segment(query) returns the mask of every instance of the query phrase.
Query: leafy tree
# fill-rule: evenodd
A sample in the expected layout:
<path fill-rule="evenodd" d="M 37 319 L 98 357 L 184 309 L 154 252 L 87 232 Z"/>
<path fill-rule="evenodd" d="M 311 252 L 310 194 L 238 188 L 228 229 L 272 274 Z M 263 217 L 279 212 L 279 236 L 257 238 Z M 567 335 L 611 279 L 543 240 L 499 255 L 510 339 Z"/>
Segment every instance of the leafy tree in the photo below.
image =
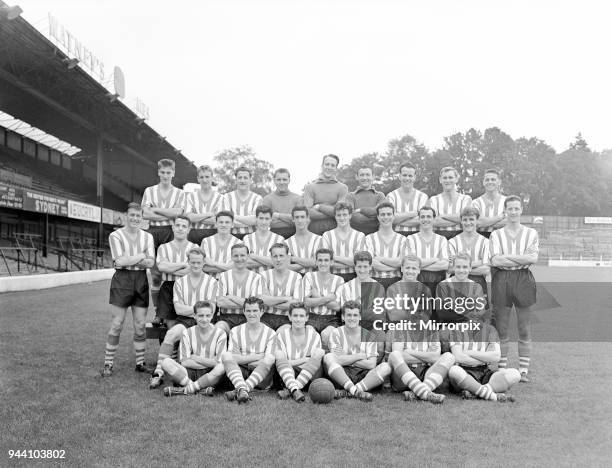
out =
<path fill-rule="evenodd" d="M 225 192 L 231 191 L 235 189 L 235 179 L 234 170 L 240 166 L 246 166 L 252 171 L 253 181 L 251 190 L 261 195 L 269 193 L 272 189 L 272 182 L 274 167 L 272 164 L 264 160 L 257 158 L 253 150 L 250 146 L 247 145 L 238 147 L 226 149 L 217 153 L 213 159 L 215 163 L 214 171 L 219 187 L 220 191 Z"/>

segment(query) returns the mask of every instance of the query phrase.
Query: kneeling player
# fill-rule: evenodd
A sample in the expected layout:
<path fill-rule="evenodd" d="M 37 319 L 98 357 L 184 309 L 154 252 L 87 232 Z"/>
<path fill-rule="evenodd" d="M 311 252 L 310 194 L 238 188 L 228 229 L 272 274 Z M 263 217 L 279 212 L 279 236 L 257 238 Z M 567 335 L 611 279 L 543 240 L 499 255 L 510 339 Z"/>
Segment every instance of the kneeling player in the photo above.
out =
<path fill-rule="evenodd" d="M 273 350 L 276 333 L 269 327 L 260 321 L 263 311 L 264 303 L 259 297 L 251 296 L 244 300 L 243 312 L 247 322 L 231 329 L 228 350 L 222 354 L 222 360 L 227 376 L 236 389 L 225 393 L 226 397 L 229 401 L 236 400 L 240 403 L 251 400 L 249 393 L 255 388 L 265 389 L 272 384 L 272 375 L 271 370 L 275 361 Z"/>
<path fill-rule="evenodd" d="M 470 315 L 471 324 L 480 324 L 479 330 L 469 330 L 452 332 L 451 351 L 455 357 L 456 365 L 451 367 L 448 374 L 451 385 L 455 390 L 461 390 L 462 398 L 479 398 L 501 402 L 514 401 L 513 396 L 506 396 L 505 392 L 520 380 L 521 376 L 517 369 L 503 368 L 495 372 L 488 368 L 490 364 L 499 362 L 501 354 L 498 334 L 494 327 L 481 321 L 479 314 L 483 311 L 473 311 Z"/>
<path fill-rule="evenodd" d="M 384 362 L 376 365 L 378 353 L 376 341 L 368 341 L 369 332 L 360 326 L 361 314 L 361 306 L 358 302 L 350 300 L 343 305 L 342 316 L 345 325 L 331 331 L 329 343 L 330 353 L 326 354 L 323 359 L 327 373 L 334 382 L 346 390 L 346 392 L 341 391 L 336 393 L 336 397 L 350 396 L 365 401 L 372 401 L 372 395 L 367 391 L 383 384 L 385 378 L 391 374 L 390 365 Z"/>
<path fill-rule="evenodd" d="M 196 325 L 185 330 L 180 342 L 179 353 L 180 364 L 168 357 L 161 362 L 161 366 L 164 372 L 170 376 L 173 381 L 182 387 L 166 387 L 163 392 L 167 396 L 193 394 L 199 392 L 211 396 L 213 392 L 213 387 L 222 379 L 224 372 L 224 368 L 220 361 L 222 352 L 226 349 L 227 337 L 225 333 L 212 325 L 211 321 L 214 314 L 214 305 L 208 301 L 199 301 L 194 306 Z"/>
<path fill-rule="evenodd" d="M 291 397 L 298 402 L 305 402 L 305 396 L 301 390 L 314 378 L 321 375 L 321 361 L 325 353 L 321 348 L 321 338 L 314 328 L 306 323 L 308 319 L 308 313 L 304 304 L 300 302 L 291 304 L 289 308 L 289 319 L 292 325 L 277 332 L 277 348 L 275 353 L 277 370 L 287 388 L 278 392 L 279 398 L 284 399 Z"/>
<path fill-rule="evenodd" d="M 396 332 L 392 345 L 392 351 L 389 357 L 389 362 L 393 370 L 391 381 L 393 389 L 397 391 L 404 390 L 404 397 L 406 401 L 413 401 L 417 399 L 427 400 L 433 403 L 443 403 L 445 395 L 434 393 L 434 390 L 441 385 L 455 361 L 454 356 L 450 353 L 440 354 L 441 346 L 437 334 L 422 330 L 418 330 Z"/>

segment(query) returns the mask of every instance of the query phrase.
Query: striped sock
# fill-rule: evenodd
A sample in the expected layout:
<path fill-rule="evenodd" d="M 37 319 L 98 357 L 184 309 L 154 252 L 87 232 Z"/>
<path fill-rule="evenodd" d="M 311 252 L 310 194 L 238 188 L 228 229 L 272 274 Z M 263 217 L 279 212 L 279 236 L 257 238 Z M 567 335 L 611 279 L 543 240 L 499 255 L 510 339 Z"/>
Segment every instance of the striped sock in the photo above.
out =
<path fill-rule="evenodd" d="M 362 380 L 356 385 L 357 389 L 363 391 L 367 391 L 381 385 L 384 382 L 385 376 L 389 375 L 390 371 L 390 366 L 386 363 L 382 363 L 374 369 L 370 370 Z"/>
<path fill-rule="evenodd" d="M 507 368 L 508 364 L 508 359 L 509 343 L 508 339 L 504 340 L 500 340 L 500 346 L 501 356 L 497 366 L 500 368 Z"/>
<path fill-rule="evenodd" d="M 525 372 L 525 373 L 529 372 L 531 349 L 531 341 L 521 341 L 519 340 L 518 344 L 519 366 L 519 372 L 521 373 Z"/>
<path fill-rule="evenodd" d="M 242 375 L 242 371 L 236 362 L 232 359 L 228 359 L 223 362 L 225 370 L 227 376 L 230 380 L 236 390 L 243 389 L 247 390 L 247 386 Z"/>
<path fill-rule="evenodd" d="M 181 365 L 175 361 L 169 358 L 165 358 L 161 363 L 164 371 L 170 376 L 173 381 L 182 386 L 186 386 L 190 381 L 187 370 Z"/>
<path fill-rule="evenodd" d="M 338 384 L 348 391 L 352 395 L 354 395 L 356 391 L 356 387 L 347 375 L 343 367 L 338 364 L 334 362 L 328 366 L 327 372 L 330 377 Z"/>
<path fill-rule="evenodd" d="M 312 356 L 308 361 L 301 366 L 300 372 L 296 379 L 299 389 L 303 388 L 312 378 L 315 373 L 320 369 L 321 363 L 321 356 Z"/>
<path fill-rule="evenodd" d="M 478 382 L 461 367 L 454 365 L 449 372 L 449 377 L 455 386 L 461 389 L 466 390 L 479 397 L 488 400 L 497 400 L 497 396 L 490 384 L 482 385 Z"/>
<path fill-rule="evenodd" d="M 145 335 L 136 335 L 135 333 L 134 338 L 134 343 L 133 343 L 135 354 L 136 361 L 136 365 L 144 364 L 144 358 L 146 346 Z"/>
<path fill-rule="evenodd" d="M 158 357 L 157 365 L 154 373 L 161 377 L 165 374 L 162 368 L 162 361 L 167 358 L 169 358 L 172 353 L 173 343 L 167 343 L 165 340 L 161 345 L 159 350 Z"/>
<path fill-rule="evenodd" d="M 105 348 L 105 359 L 104 363 L 112 365 L 114 361 L 115 354 L 118 347 L 119 339 L 119 335 L 113 335 L 109 334 L 107 337 L 107 340 Z"/>
<path fill-rule="evenodd" d="M 442 355 L 430 368 L 427 373 L 423 383 L 427 386 L 431 392 L 441 385 L 444 379 L 447 375 L 450 368 L 455 363 L 455 358 L 451 353 L 447 352 Z"/>
<path fill-rule="evenodd" d="M 249 376 L 246 381 L 247 391 L 252 391 L 257 385 L 263 381 L 265 377 L 270 373 L 270 367 L 265 363 L 260 361 L 260 364 L 253 370 Z"/>
<path fill-rule="evenodd" d="M 286 387 L 291 391 L 299 388 L 295 376 L 294 370 L 286 358 L 277 356 L 276 361 L 276 367 L 278 372 Z"/>
<path fill-rule="evenodd" d="M 398 360 L 394 359 L 396 355 L 391 355 L 391 364 L 393 367 L 395 376 L 399 378 L 403 384 L 411 390 L 421 399 L 426 399 L 429 393 L 429 388 L 419 380 L 416 376 L 410 369 L 404 360 L 400 357 Z"/>

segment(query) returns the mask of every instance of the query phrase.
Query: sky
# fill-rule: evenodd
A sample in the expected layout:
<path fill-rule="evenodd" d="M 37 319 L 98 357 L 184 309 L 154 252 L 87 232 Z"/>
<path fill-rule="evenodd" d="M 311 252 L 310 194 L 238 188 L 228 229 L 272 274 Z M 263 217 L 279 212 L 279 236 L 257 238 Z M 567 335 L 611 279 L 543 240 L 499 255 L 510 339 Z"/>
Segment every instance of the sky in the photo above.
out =
<path fill-rule="evenodd" d="M 214 154 L 226 148 L 250 144 L 258 157 L 291 170 L 294 191 L 317 175 L 322 154 L 339 154 L 342 163 L 368 152 L 384 152 L 390 139 L 409 134 L 432 150 L 442 147 L 444 137 L 473 127 L 482 130 L 495 125 L 515 138 L 536 136 L 561 152 L 580 131 L 593 150 L 612 148 L 612 134 L 608 116 L 612 107 L 612 78 L 610 8 L 605 1 L 425 1 L 355 0 L 251 1 L 64 0 L 4 0 L 21 5 L 24 19 L 46 33 L 49 12 L 111 69 L 117 64 L 125 74 L 128 106 L 139 96 L 151 110 L 149 124 L 194 163 L 211 163 Z"/>

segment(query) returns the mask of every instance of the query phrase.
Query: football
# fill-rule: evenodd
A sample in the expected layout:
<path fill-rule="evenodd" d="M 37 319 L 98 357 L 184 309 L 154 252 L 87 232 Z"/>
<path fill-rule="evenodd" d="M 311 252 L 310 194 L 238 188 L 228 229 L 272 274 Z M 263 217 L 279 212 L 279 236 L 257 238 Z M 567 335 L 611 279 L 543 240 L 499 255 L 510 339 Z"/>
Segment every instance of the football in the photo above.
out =
<path fill-rule="evenodd" d="M 315 403 L 327 404 L 333 401 L 335 391 L 334 386 L 330 380 L 323 378 L 318 378 L 311 383 L 309 389 L 309 396 L 312 402 Z"/>

